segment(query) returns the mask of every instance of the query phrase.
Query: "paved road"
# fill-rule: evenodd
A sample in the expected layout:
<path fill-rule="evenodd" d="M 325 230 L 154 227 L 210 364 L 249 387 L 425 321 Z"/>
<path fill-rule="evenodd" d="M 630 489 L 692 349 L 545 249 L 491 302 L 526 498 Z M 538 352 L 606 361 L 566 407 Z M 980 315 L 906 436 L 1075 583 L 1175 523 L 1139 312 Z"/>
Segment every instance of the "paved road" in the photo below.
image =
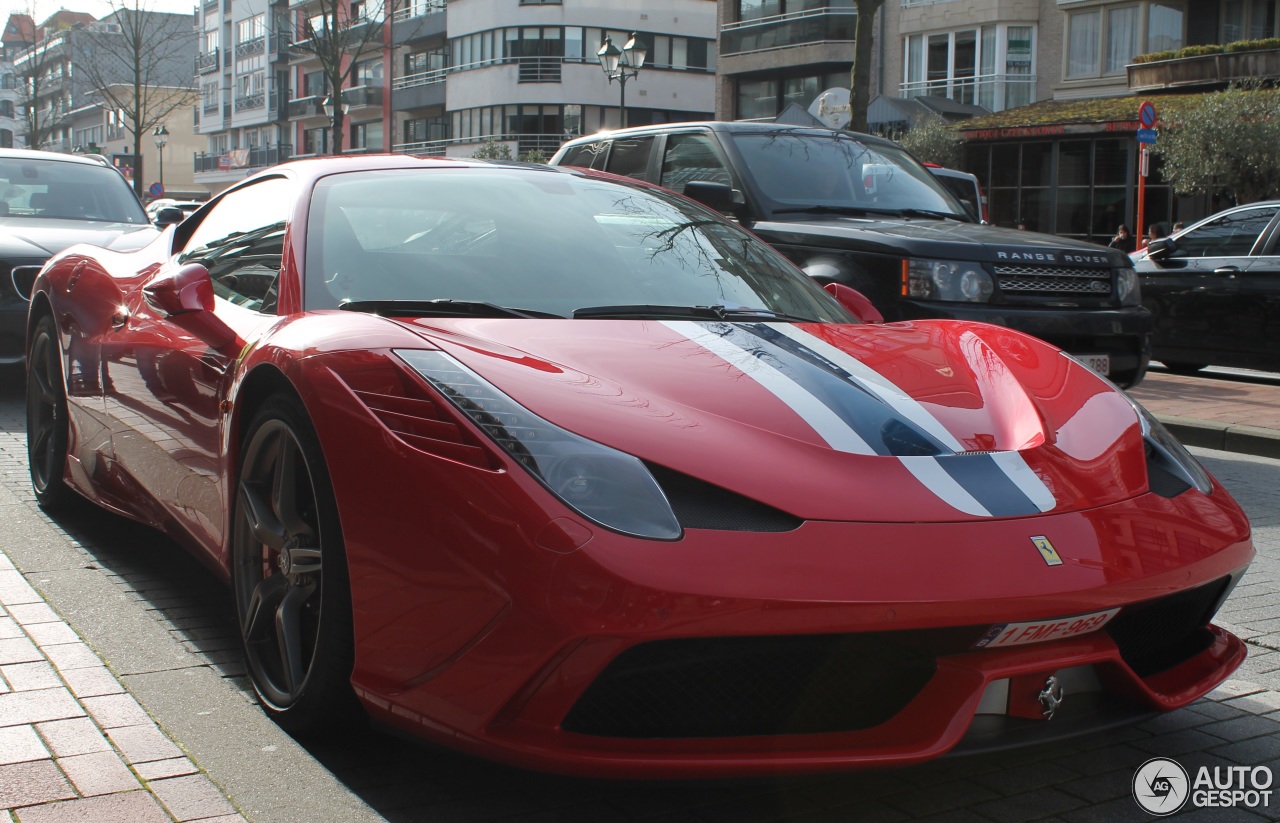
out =
<path fill-rule="evenodd" d="M 497 766 L 371 731 L 338 741 L 291 741 L 252 706 L 240 666 L 228 594 L 218 580 L 165 539 L 139 526 L 93 511 L 51 522 L 33 505 L 25 468 L 22 405 L 16 387 L 0 387 L 0 549 L 99 656 L 155 722 L 243 818 L 258 823 L 273 821 L 591 821 L 896 821 L 1149 820 L 1130 797 L 1134 769 L 1152 756 L 1176 757 L 1185 767 L 1280 764 L 1280 460 L 1197 449 L 1203 461 L 1236 495 L 1253 519 L 1259 558 L 1220 616 L 1250 642 L 1251 657 L 1236 678 L 1190 708 L 1106 734 L 1015 752 L 949 759 L 905 770 L 775 780 L 624 783 L 550 777 Z M 1209 820 L 1255 820 L 1280 818 L 1280 798 L 1255 812 L 1200 809 L 1186 818 Z M 240 819 L 214 816 L 215 801 L 194 811 L 168 801 L 151 785 L 172 820 Z M 40 806 L 16 809 L 17 821 L 74 819 L 39 816 Z"/>

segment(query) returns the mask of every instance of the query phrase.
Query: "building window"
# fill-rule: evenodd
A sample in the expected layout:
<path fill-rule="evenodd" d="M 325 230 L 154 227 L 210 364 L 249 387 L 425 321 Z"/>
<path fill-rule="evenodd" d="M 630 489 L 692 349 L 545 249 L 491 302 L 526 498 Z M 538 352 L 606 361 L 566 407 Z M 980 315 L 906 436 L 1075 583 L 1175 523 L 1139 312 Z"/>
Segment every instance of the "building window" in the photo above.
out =
<path fill-rule="evenodd" d="M 1158 2 L 1142 2 L 1096 8 L 1069 14 L 1067 20 L 1066 79 L 1077 79 L 1121 75 L 1137 54 L 1179 49 L 1184 44 L 1184 10 L 1181 4 Z M 1145 16 L 1145 32 L 1141 24 Z"/>
<path fill-rule="evenodd" d="M 13 101 L 9 100 L 0 100 L 0 117 L 13 118 L 15 115 L 15 107 Z"/>
<path fill-rule="evenodd" d="M 351 130 L 350 149 L 366 149 L 381 150 L 383 141 L 383 125 L 381 121 L 372 121 L 363 123 L 353 124 Z"/>
<path fill-rule="evenodd" d="M 904 97 L 927 95 L 942 96 L 968 104 L 976 104 L 997 111 L 1032 102 L 1034 95 L 1034 26 L 1001 24 L 945 32 L 911 35 L 904 39 L 904 78 L 901 93 Z"/>
<path fill-rule="evenodd" d="M 1228 43 L 1244 40 L 1252 40 L 1268 38 L 1276 36 L 1276 0 L 1226 0 L 1222 4 L 1221 37 L 1219 42 Z"/>
<path fill-rule="evenodd" d="M 6 129 L 0 129 L 0 148 L 13 148 L 13 131 Z"/>
<path fill-rule="evenodd" d="M 237 44 L 249 42 L 261 38 L 265 36 L 265 22 L 263 14 L 259 14 L 237 22 L 237 36 L 236 40 Z"/>
<path fill-rule="evenodd" d="M 789 102 L 794 102 L 807 109 L 824 89 L 847 86 L 849 77 L 849 70 L 845 69 L 826 74 L 777 79 L 743 79 L 738 82 L 737 105 L 737 118 L 746 120 L 757 119 L 771 119 L 777 116 Z"/>
<path fill-rule="evenodd" d="M 303 137 L 303 149 L 302 154 L 307 155 L 322 155 L 327 153 L 327 147 L 328 143 L 327 138 L 329 129 L 323 128 L 310 129 L 304 130 Z"/>

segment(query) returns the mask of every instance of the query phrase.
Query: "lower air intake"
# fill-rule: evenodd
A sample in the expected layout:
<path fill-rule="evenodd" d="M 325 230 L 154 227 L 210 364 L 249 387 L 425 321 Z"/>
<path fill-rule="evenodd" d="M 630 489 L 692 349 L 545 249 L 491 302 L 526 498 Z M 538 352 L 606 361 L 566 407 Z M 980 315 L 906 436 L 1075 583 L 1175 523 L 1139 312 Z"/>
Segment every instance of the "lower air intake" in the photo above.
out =
<path fill-rule="evenodd" d="M 889 720 L 913 700 L 934 674 L 936 649 L 917 632 L 771 637 L 701 638 L 657 641 L 634 646 L 617 657 L 579 699 L 562 723 L 564 730 L 587 735 L 622 738 L 705 738 L 843 732 L 867 729 Z M 970 629 L 940 645 L 962 646 L 974 640 L 977 631 Z"/>

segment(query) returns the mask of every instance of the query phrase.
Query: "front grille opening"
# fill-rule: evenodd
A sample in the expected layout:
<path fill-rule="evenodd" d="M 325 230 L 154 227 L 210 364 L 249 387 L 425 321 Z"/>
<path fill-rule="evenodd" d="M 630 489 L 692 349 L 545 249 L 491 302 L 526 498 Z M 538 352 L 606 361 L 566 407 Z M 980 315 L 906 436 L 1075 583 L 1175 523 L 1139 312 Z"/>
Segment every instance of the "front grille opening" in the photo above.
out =
<path fill-rule="evenodd" d="M 994 267 L 999 289 L 1008 299 L 1015 300 L 1022 298 L 1088 298 L 1099 300 L 1110 298 L 1113 292 L 1111 270 L 1058 266 L 998 265 Z"/>
<path fill-rule="evenodd" d="M 1230 578 L 1223 578 L 1190 590 L 1126 606 L 1107 626 L 1106 630 L 1115 642 L 1125 663 L 1140 677 L 1147 677 L 1162 672 L 1187 660 L 1206 649 L 1213 640 L 1208 625 L 1230 582 Z"/>
<path fill-rule="evenodd" d="M 731 491 L 656 464 L 645 463 L 664 492 L 682 528 L 756 532 L 785 532 L 799 528 L 803 520 L 780 510 Z"/>
<path fill-rule="evenodd" d="M 917 696 L 936 671 L 935 655 L 968 647 L 981 632 L 977 628 L 947 631 L 662 640 L 638 645 L 621 653 L 580 697 L 561 725 L 566 731 L 602 737 L 655 739 L 736 737 L 847 732 L 873 728 L 891 719 Z"/>

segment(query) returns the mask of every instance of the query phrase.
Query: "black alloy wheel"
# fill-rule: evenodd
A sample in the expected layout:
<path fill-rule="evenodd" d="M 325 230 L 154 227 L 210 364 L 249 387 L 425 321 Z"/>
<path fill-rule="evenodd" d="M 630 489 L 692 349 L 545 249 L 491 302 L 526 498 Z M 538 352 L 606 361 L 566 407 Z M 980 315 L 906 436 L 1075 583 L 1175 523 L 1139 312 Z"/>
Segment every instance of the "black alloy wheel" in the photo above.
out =
<path fill-rule="evenodd" d="M 37 322 L 28 357 L 26 387 L 26 423 L 29 472 L 37 501 L 44 510 L 52 511 L 64 506 L 74 494 L 62 479 L 67 457 L 69 433 L 68 413 L 60 350 L 55 323 L 52 316 L 45 314 Z"/>
<path fill-rule="evenodd" d="M 353 661 L 352 617 L 345 555 L 334 496 L 317 436 L 301 403 L 294 396 L 278 395 L 267 401 L 250 424 L 244 441 L 232 532 L 232 582 L 247 667 L 256 691 L 268 714 L 287 730 L 296 733 L 320 733 L 344 727 L 358 714 L 350 683 Z"/>

